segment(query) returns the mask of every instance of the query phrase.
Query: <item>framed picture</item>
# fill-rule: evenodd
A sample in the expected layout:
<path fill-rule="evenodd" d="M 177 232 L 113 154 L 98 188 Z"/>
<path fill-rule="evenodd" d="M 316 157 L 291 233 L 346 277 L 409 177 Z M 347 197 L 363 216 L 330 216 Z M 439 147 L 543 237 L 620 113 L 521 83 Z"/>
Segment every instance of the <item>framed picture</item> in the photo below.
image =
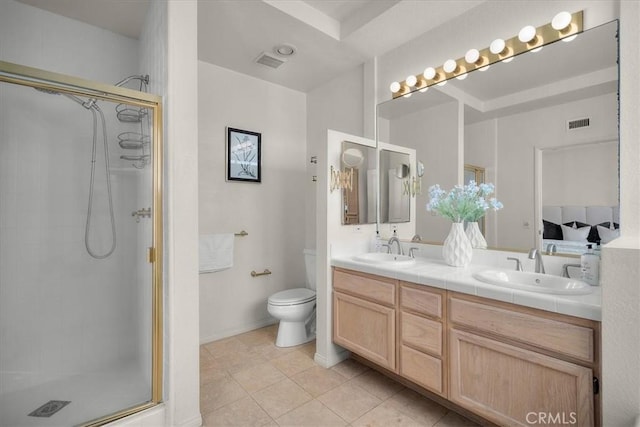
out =
<path fill-rule="evenodd" d="M 227 181 L 261 182 L 261 134 L 259 133 L 227 127 L 227 168 Z"/>

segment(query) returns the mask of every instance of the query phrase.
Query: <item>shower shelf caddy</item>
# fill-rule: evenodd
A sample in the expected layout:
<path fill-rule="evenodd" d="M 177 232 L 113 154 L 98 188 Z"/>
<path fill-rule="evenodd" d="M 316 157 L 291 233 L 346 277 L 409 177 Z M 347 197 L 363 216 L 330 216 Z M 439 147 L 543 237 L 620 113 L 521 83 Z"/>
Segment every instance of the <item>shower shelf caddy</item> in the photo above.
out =
<path fill-rule="evenodd" d="M 120 160 L 131 161 L 134 168 L 141 169 L 150 163 L 151 159 L 149 146 L 151 141 L 150 134 L 150 130 L 151 125 L 148 110 L 143 107 L 138 108 L 124 103 L 116 105 L 116 117 L 121 123 L 139 124 L 140 128 L 140 132 L 130 131 L 123 132 L 118 135 L 118 145 L 125 150 L 138 150 L 139 154 L 124 154 L 120 156 Z M 149 76 L 132 76 L 132 79 L 140 80 L 140 85 L 139 90 L 146 93 L 148 88 Z M 118 85 L 124 85 L 129 80 L 125 80 Z"/>

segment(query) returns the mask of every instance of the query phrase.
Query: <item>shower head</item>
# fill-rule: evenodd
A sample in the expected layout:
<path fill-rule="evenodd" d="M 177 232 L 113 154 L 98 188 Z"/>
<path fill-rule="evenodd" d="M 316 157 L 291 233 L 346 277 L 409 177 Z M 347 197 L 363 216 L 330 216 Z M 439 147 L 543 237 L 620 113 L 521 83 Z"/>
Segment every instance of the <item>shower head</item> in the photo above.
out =
<path fill-rule="evenodd" d="M 149 84 L 149 75 L 134 75 L 127 77 L 114 85 L 116 86 L 122 86 L 132 80 L 139 80 L 146 85 Z"/>

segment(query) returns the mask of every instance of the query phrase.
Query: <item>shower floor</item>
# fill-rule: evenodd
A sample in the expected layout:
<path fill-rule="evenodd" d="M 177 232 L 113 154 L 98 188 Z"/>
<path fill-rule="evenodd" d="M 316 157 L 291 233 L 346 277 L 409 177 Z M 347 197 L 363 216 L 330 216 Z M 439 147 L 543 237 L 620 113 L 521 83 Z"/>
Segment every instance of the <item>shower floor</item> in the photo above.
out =
<path fill-rule="evenodd" d="M 0 427 L 68 426 L 81 424 L 100 417 L 146 402 L 150 401 L 150 386 L 145 376 L 133 367 L 123 369 L 121 368 L 83 375 L 72 376 L 30 388 L 0 395 Z M 71 402 L 49 417 L 34 417 L 28 415 L 50 401 L 69 401 Z"/>

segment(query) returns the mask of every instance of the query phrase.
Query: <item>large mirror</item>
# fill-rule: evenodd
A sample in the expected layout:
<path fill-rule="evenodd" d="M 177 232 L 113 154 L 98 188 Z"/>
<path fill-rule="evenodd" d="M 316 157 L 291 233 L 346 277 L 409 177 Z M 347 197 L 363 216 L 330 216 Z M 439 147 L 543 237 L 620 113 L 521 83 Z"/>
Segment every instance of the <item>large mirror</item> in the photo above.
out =
<path fill-rule="evenodd" d="M 342 144 L 341 161 L 341 172 L 346 177 L 342 180 L 345 184 L 342 191 L 343 208 L 342 213 L 342 224 L 351 225 L 375 223 L 377 214 L 378 174 L 376 164 L 376 148 L 344 140 Z"/>
<path fill-rule="evenodd" d="M 442 243 L 451 225 L 447 220 L 433 215 L 424 208 L 428 200 L 428 187 L 436 183 L 446 189 L 466 181 L 469 167 L 482 171 L 483 181 L 495 184 L 497 197 L 505 206 L 497 213 L 488 211 L 484 223 L 484 233 L 489 247 L 516 250 L 527 250 L 533 247 L 545 249 L 552 243 L 556 252 L 581 253 L 589 241 L 612 239 L 619 225 L 618 208 L 618 109 L 617 20 L 584 32 L 571 42 L 556 42 L 537 52 L 529 52 L 515 57 L 511 62 L 493 64 L 487 71 L 474 71 L 463 80 L 451 79 L 442 87 L 430 87 L 426 93 L 415 92 L 410 98 L 401 97 L 378 105 L 378 140 L 416 149 L 416 158 L 424 163 L 423 190 L 417 200 L 416 231 L 427 242 Z M 579 175 L 591 177 L 586 181 L 575 178 Z M 559 229 L 563 233 L 549 234 Z M 587 237 L 582 239 L 588 225 Z"/>

